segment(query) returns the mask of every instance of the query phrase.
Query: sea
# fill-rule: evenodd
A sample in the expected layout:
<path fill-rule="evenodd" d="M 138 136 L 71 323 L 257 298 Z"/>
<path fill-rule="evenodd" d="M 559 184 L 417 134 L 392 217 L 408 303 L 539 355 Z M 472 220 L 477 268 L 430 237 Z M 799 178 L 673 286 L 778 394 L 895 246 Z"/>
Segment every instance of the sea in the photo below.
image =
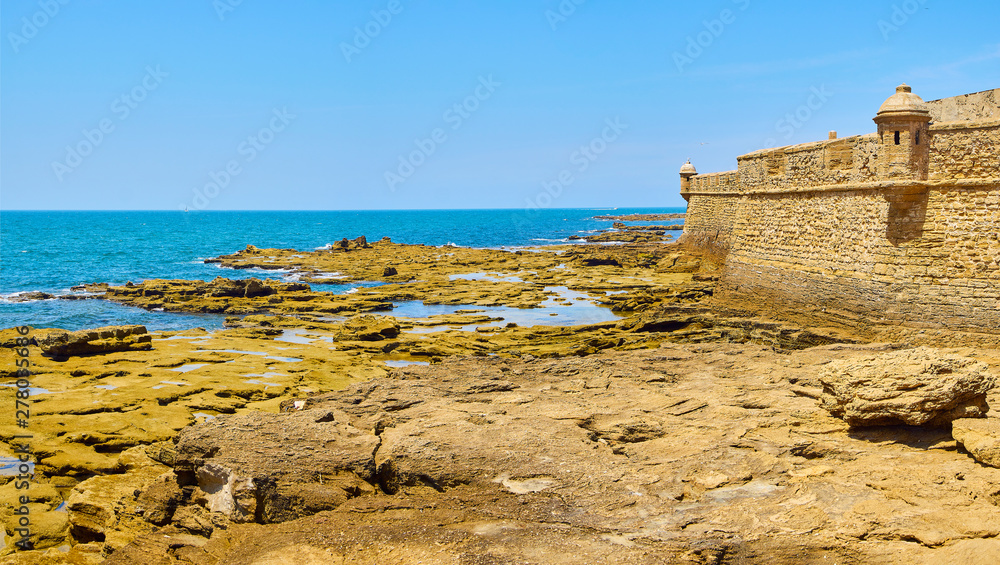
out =
<path fill-rule="evenodd" d="M 684 213 L 684 208 L 598 208 L 590 209 L 360 211 L 0 211 L 0 328 L 28 325 L 38 328 L 84 329 L 109 325 L 142 324 L 152 331 L 221 327 L 225 316 L 156 312 L 95 300 L 50 299 L 19 302 L 11 300 L 26 292 L 39 291 L 58 296 L 75 294 L 70 287 L 87 283 L 107 282 L 116 285 L 152 279 L 211 280 L 220 276 L 231 278 L 274 278 L 289 274 L 272 271 L 234 270 L 204 263 L 204 259 L 243 250 L 248 244 L 261 248 L 290 248 L 302 251 L 321 249 L 343 238 L 366 237 L 370 243 L 386 237 L 397 243 L 484 248 L 515 249 L 571 243 L 570 237 L 598 233 L 612 228 L 612 220 L 598 220 L 595 216 L 659 213 Z M 362 285 L 322 285 L 324 291 L 345 292 Z"/>

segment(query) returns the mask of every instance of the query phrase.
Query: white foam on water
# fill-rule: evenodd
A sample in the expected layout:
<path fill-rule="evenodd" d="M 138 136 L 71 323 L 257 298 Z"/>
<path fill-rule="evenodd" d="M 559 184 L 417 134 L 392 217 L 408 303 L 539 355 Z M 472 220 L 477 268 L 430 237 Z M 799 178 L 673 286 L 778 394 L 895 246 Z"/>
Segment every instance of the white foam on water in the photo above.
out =
<path fill-rule="evenodd" d="M 332 280 L 345 279 L 350 277 L 339 272 L 320 272 L 309 275 L 311 279 L 326 280 Z"/>
<path fill-rule="evenodd" d="M 34 292 L 45 292 L 43 291 L 19 291 L 10 293 L 0 294 L 0 303 L 17 303 L 24 304 L 43 301 L 56 300 L 59 296 L 54 296 L 51 298 L 16 301 L 14 299 L 20 296 Z M 46 294 L 54 294 L 49 292 Z"/>

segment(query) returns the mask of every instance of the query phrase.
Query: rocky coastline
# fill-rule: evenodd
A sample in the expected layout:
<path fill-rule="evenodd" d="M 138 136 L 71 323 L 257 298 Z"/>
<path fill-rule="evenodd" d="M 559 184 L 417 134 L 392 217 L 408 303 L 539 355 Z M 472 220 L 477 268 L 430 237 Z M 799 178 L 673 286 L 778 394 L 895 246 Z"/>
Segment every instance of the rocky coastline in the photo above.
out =
<path fill-rule="evenodd" d="M 349 238 L 320 251 L 248 248 L 208 260 L 226 269 L 266 273 L 262 279 L 150 280 L 123 286 L 81 285 L 86 297 L 145 309 L 227 315 L 223 331 L 149 332 L 139 325 L 80 332 L 36 329 L 33 334 L 32 417 L 36 460 L 31 506 L 35 550 L 12 551 L 16 505 L 0 506 L 9 542 L 0 564 L 439 563 L 991 563 L 1000 550 L 999 336 L 924 329 L 755 310 L 752 302 L 718 304 L 713 297 L 719 273 L 712 258 L 665 240 L 673 225 L 619 226 L 584 244 L 514 251 L 409 245 Z M 2 330 L 0 382 L 13 382 L 18 332 Z M 5 450 L 12 454 L 17 427 L 0 425 Z M 17 500 L 12 477 L 3 476 L 0 501 Z M 324 291 L 324 285 L 363 283 L 348 295 Z M 652 222 L 676 219 L 658 216 L 614 220 Z"/>

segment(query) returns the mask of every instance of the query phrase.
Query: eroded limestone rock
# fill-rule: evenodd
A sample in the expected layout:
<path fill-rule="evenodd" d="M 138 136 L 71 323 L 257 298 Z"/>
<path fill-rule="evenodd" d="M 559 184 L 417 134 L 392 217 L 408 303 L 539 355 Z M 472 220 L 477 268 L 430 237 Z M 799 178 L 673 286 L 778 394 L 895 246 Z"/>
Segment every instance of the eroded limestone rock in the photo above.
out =
<path fill-rule="evenodd" d="M 921 347 L 916 349 L 887 353 L 869 357 L 831 362 L 820 378 L 823 388 L 823 406 L 835 416 L 843 419 L 852 426 L 909 425 L 942 426 L 956 419 L 982 417 L 989 411 L 985 398 L 994 385 L 994 378 L 989 375 L 987 364 L 972 359 L 940 353 L 931 348 Z"/>
<path fill-rule="evenodd" d="M 181 486 L 196 486 L 199 491 L 194 495 L 208 511 L 220 513 L 236 523 L 251 522 L 275 523 L 336 508 L 352 497 L 373 492 L 375 475 L 373 455 L 379 441 L 377 437 L 363 433 L 349 424 L 347 416 L 328 410 L 298 412 L 292 415 L 260 414 L 225 416 L 203 425 L 185 429 L 179 436 L 175 469 Z"/>
<path fill-rule="evenodd" d="M 960 419 L 952 422 L 952 435 L 977 461 L 990 466 L 1000 468 L 1000 420 L 993 418 L 989 419 Z"/>
<path fill-rule="evenodd" d="M 344 325 L 344 333 L 340 338 L 349 340 L 354 339 L 364 341 L 379 341 L 394 338 L 398 336 L 400 332 L 400 326 L 391 319 L 384 317 L 378 317 L 371 315 L 364 315 L 353 318 Z"/>
<path fill-rule="evenodd" d="M 253 482 L 258 519 L 214 528 L 206 497 L 198 492 L 178 510 L 171 524 L 112 555 L 109 564 L 198 563 L 277 563 L 282 558 L 352 563 L 432 563 L 495 562 L 662 565 L 666 563 L 948 563 L 989 554 L 1000 531 L 997 475 L 956 450 L 947 430 L 920 427 L 853 430 L 821 408 L 813 397 L 790 393 L 787 377 L 815 378 L 834 359 L 862 363 L 876 348 L 829 346 L 777 354 L 771 347 L 725 344 L 698 344 L 561 359 L 451 358 L 438 365 L 397 369 L 388 377 L 354 385 L 341 392 L 288 399 L 279 414 L 241 414 L 183 430 L 176 460 L 190 469 L 216 465 Z M 261 512 L 286 500 L 302 511 L 270 522 Z M 347 499 L 339 504 L 318 504 L 316 492 L 335 493 L 335 483 Z M 367 492 L 349 492 L 338 483 L 346 477 L 370 486 Z"/>
<path fill-rule="evenodd" d="M 59 546 L 64 543 L 68 528 L 67 513 L 55 510 L 62 503 L 62 496 L 52 483 L 36 483 L 28 490 L 18 489 L 17 481 L 12 481 L 0 487 L 0 520 L 6 533 L 7 551 L 14 549 L 13 543 L 21 539 L 21 535 L 15 531 L 23 527 L 19 522 L 23 518 L 30 520 L 30 540 L 36 550 Z M 21 503 L 21 496 L 28 496 L 30 501 L 26 504 Z"/>
<path fill-rule="evenodd" d="M 125 545 L 137 536 L 153 530 L 154 524 L 144 519 L 140 510 L 136 508 L 134 502 L 138 499 L 144 499 L 139 509 L 154 508 L 153 497 L 145 493 L 146 488 L 158 484 L 169 484 L 164 475 L 170 469 L 145 456 L 145 447 L 136 447 L 122 454 L 119 460 L 126 473 L 92 477 L 76 486 L 67 500 L 67 508 L 70 531 L 76 541 L 81 543 L 101 542 L 106 555 Z M 163 520 L 169 519 L 165 513 Z"/>
<path fill-rule="evenodd" d="M 140 351 L 152 349 L 151 338 L 144 326 L 134 325 L 132 326 L 111 326 L 94 329 L 71 332 L 61 331 L 53 331 L 37 337 L 36 341 L 44 354 L 56 358 L 127 351 Z"/>

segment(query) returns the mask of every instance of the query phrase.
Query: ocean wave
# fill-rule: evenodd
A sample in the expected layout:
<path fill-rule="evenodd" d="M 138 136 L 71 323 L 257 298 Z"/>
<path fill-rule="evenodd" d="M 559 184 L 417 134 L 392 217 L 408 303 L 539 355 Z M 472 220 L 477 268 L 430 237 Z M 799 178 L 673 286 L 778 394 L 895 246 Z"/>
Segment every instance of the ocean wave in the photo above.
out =
<path fill-rule="evenodd" d="M 222 265 L 223 264 L 212 264 L 215 268 L 235 271 L 252 274 L 253 275 L 277 275 L 284 276 L 293 274 L 299 272 L 295 269 L 281 268 L 268 269 L 257 267 L 239 269 Z"/>
<path fill-rule="evenodd" d="M 43 291 L 35 290 L 29 291 L 22 291 L 0 294 L 0 303 L 24 303 L 37 302 L 49 300 L 55 300 L 59 298 L 59 295 Z M 28 295 L 37 295 L 37 298 L 20 298 Z"/>
<path fill-rule="evenodd" d="M 310 275 L 310 278 L 320 280 L 329 280 L 344 279 L 349 277 L 339 272 L 318 272 Z"/>
<path fill-rule="evenodd" d="M 513 253 L 519 252 L 540 253 L 553 253 L 560 256 L 566 252 L 563 250 L 549 250 L 548 247 L 556 247 L 554 246 L 548 246 L 538 245 L 536 246 L 508 246 L 500 248 L 501 250 Z"/>

